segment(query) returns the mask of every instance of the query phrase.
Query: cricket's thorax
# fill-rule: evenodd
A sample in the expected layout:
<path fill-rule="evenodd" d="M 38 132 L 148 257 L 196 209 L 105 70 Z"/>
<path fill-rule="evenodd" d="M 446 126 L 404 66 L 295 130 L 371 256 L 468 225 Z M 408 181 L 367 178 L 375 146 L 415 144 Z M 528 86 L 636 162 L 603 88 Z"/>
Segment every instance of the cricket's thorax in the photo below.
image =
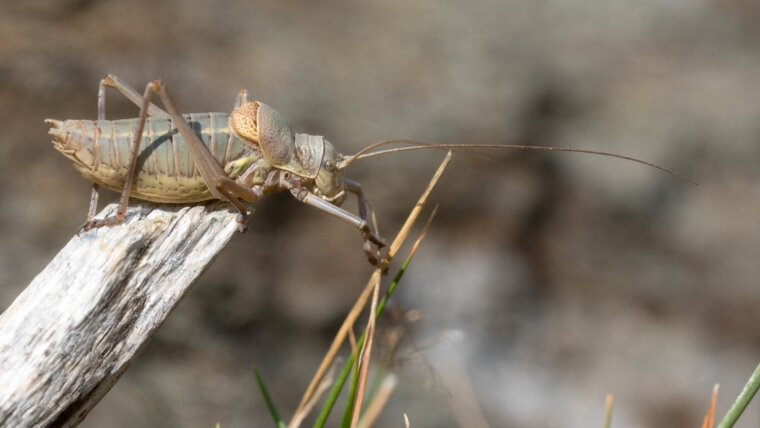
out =
<path fill-rule="evenodd" d="M 135 198 L 164 203 L 188 203 L 214 199 L 196 168 L 191 153 L 170 119 L 158 118 L 148 118 L 143 132 L 132 194 Z M 61 122 L 51 120 L 52 128 L 49 133 L 54 137 L 53 145 L 56 149 L 73 161 L 75 168 L 87 179 L 117 191 L 122 189 L 129 164 L 130 150 L 138 125 L 138 118 L 111 121 L 69 120 Z M 230 131 L 227 113 L 202 113 L 182 115 L 223 168 L 227 176 L 249 186 L 261 183 L 271 169 L 258 147 L 239 138 Z"/>
<path fill-rule="evenodd" d="M 244 140 L 259 147 L 270 164 L 276 168 L 289 171 L 298 176 L 309 179 L 314 179 L 318 174 L 324 153 L 324 139 L 320 136 L 294 133 L 288 122 L 276 111 L 267 105 L 257 101 L 253 101 L 237 107 L 230 115 L 229 125 L 235 135 Z"/>
<path fill-rule="evenodd" d="M 288 122 L 274 109 L 258 101 L 252 101 L 239 106 L 231 113 L 229 122 L 234 134 L 253 145 L 257 145 L 270 165 L 279 170 L 288 171 L 304 179 L 313 194 L 336 205 L 341 205 L 346 198 L 343 181 L 343 172 L 336 167 L 342 157 L 323 136 L 294 133 Z"/>

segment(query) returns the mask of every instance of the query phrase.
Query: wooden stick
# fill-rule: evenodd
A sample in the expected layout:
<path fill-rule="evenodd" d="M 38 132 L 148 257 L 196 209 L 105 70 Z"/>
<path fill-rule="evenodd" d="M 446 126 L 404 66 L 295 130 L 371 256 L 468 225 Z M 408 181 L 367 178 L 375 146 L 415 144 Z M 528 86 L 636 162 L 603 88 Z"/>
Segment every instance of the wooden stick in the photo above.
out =
<path fill-rule="evenodd" d="M 138 205 L 129 209 L 124 224 L 95 230 L 74 237 L 67 244 L 0 317 L 0 426 L 27 427 L 75 427 L 111 388 L 195 281 L 211 263 L 237 230 L 236 213 L 220 208 L 228 205 L 214 204 L 209 206 L 177 207 Z M 115 203 L 105 209 L 99 216 L 112 215 L 117 207 Z"/>

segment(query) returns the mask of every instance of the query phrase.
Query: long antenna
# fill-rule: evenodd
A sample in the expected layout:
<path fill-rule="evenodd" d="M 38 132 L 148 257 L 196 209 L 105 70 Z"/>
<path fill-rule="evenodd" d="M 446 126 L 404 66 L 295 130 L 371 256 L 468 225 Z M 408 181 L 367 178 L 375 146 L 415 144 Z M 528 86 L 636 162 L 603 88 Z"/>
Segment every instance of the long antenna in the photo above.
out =
<path fill-rule="evenodd" d="M 616 158 L 640 164 L 657 169 L 674 176 L 691 184 L 697 186 L 696 182 L 662 166 L 635 158 L 627 156 L 601 151 L 560 147 L 521 145 L 477 144 L 429 144 L 415 141 L 401 140 L 390 140 L 373 144 L 363 149 L 352 156 L 348 156 L 342 161 L 338 163 L 337 167 L 341 169 L 345 168 L 356 160 L 364 159 L 387 154 L 406 151 L 433 149 L 468 149 L 477 148 L 521 150 L 553 152 L 565 152 L 589 154 Z M 371 152 L 369 151 L 380 146 L 389 144 L 414 144 L 410 146 Z"/>
<path fill-rule="evenodd" d="M 351 164 L 354 160 L 358 160 L 360 158 L 366 153 L 374 149 L 385 145 L 396 144 L 407 144 L 417 146 L 429 146 L 433 144 L 412 140 L 385 140 L 370 145 L 362 149 L 354 155 L 348 156 L 345 159 L 342 164 L 343 166 L 338 165 L 340 169 L 344 168 Z"/>

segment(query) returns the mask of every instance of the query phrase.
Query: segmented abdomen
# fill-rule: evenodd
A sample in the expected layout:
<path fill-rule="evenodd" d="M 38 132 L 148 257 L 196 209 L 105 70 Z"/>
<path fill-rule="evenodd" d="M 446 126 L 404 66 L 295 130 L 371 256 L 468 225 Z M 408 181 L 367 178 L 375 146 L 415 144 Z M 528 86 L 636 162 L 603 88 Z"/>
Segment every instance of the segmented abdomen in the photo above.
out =
<path fill-rule="evenodd" d="M 131 195 L 138 198 L 157 202 L 184 203 L 213 199 L 197 169 L 187 146 L 170 119 L 158 118 L 148 118 L 143 133 L 138 159 L 136 178 Z M 50 131 L 55 148 L 72 160 L 76 169 L 86 178 L 109 188 L 120 191 L 127 173 L 130 159 L 132 142 L 138 126 L 138 119 L 110 120 L 97 121 L 85 120 L 48 121 L 54 126 Z M 228 127 L 228 115 L 223 113 L 198 113 L 183 116 L 230 177 L 234 179 L 261 156 L 260 151 L 234 136 Z"/>

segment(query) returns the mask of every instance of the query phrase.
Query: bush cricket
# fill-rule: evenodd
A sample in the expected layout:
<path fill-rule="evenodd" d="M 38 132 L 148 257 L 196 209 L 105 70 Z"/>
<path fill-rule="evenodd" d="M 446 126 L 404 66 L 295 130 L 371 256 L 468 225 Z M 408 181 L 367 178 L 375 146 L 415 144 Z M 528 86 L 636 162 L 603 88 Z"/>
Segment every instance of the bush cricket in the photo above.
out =
<path fill-rule="evenodd" d="M 148 83 L 142 96 L 118 77 L 108 74 L 98 85 L 98 120 L 47 120 L 55 148 L 73 162 L 76 169 L 93 184 L 88 216 L 80 231 L 119 224 L 123 221 L 130 197 L 161 203 L 187 204 L 217 199 L 231 203 L 239 212 L 237 219 L 240 231 L 244 231 L 249 212 L 245 204 L 254 202 L 269 193 L 287 190 L 299 201 L 323 211 L 353 226 L 362 234 L 364 250 L 371 264 L 378 265 L 381 250 L 387 243 L 378 235 L 376 224 L 370 225 L 371 209 L 359 183 L 344 177 L 344 171 L 353 161 L 395 152 L 436 148 L 451 149 L 483 148 L 575 152 L 619 158 L 653 167 L 680 177 L 666 168 L 634 158 L 600 151 L 555 147 L 483 144 L 428 144 L 411 141 L 385 141 L 371 145 L 352 156 L 343 156 L 322 136 L 294 133 L 287 121 L 275 110 L 263 103 L 249 100 L 248 90 L 240 90 L 231 113 L 207 113 L 179 114 L 164 84 L 159 79 Z M 140 107 L 139 117 L 133 119 L 105 120 L 106 88 L 113 88 Z M 122 193 L 116 215 L 95 220 L 100 185 Z M 358 216 L 340 207 L 350 192 L 358 198 Z M 371 151 L 386 144 L 406 144 L 406 147 Z M 151 103 L 151 98 L 157 94 L 166 111 Z"/>

